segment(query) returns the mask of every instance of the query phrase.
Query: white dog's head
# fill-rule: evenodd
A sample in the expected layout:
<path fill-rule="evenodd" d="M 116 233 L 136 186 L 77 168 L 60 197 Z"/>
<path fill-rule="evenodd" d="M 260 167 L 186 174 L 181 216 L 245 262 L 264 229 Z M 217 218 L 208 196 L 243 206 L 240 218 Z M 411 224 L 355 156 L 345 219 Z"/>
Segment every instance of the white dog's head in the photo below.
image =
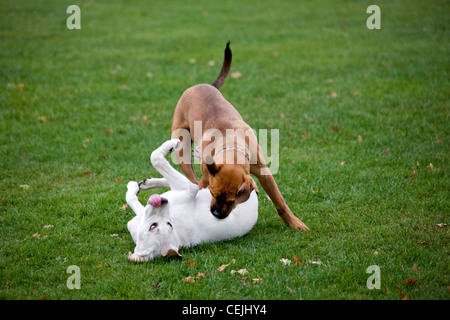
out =
<path fill-rule="evenodd" d="M 178 252 L 178 242 L 174 232 L 172 223 L 169 212 L 169 205 L 168 200 L 154 193 L 149 199 L 140 223 L 137 229 L 131 230 L 133 238 L 136 242 L 136 246 L 133 255 L 130 251 L 128 258 L 132 261 L 145 261 L 154 259 L 159 256 L 176 257 L 182 257 Z"/>

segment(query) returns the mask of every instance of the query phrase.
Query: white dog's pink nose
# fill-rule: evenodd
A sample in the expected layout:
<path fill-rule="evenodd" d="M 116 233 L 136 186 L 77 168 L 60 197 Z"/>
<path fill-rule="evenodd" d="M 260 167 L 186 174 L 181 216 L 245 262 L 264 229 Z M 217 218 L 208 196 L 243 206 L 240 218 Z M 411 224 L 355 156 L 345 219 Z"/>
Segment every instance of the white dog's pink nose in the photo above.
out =
<path fill-rule="evenodd" d="M 157 194 L 152 194 L 147 203 L 154 207 L 158 207 L 161 206 L 162 200 L 161 196 Z"/>

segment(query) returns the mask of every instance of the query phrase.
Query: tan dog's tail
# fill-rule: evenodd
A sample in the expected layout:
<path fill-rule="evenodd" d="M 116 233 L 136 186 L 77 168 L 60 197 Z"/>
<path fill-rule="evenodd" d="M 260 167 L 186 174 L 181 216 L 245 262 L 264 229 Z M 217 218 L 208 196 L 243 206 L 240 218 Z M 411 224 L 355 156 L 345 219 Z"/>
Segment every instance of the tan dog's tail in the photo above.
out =
<path fill-rule="evenodd" d="M 221 71 L 220 72 L 218 76 L 212 85 L 218 89 L 222 86 L 225 81 L 230 69 L 232 60 L 232 52 L 229 46 L 230 42 L 228 40 L 224 53 L 224 60 Z"/>

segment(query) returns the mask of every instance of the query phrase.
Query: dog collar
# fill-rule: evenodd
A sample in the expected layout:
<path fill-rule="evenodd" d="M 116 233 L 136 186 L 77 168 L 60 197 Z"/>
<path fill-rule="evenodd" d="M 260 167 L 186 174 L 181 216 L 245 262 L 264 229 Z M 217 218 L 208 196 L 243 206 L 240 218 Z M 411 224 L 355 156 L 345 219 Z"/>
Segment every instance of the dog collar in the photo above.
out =
<path fill-rule="evenodd" d="M 227 147 L 221 150 L 217 153 L 215 154 L 215 158 L 216 157 L 222 153 L 229 150 L 236 150 L 241 152 L 245 154 L 246 158 L 250 161 L 249 155 L 244 149 L 237 147 Z"/>

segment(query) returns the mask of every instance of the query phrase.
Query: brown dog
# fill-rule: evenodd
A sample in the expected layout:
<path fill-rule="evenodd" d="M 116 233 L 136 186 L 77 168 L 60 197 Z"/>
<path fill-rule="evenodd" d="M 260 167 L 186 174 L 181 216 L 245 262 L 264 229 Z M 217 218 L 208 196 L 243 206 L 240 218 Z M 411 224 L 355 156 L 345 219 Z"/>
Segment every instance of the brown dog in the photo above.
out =
<path fill-rule="evenodd" d="M 200 190 L 208 186 L 212 196 L 211 205 L 211 213 L 218 218 L 222 219 L 227 217 L 237 204 L 244 202 L 248 199 L 252 190 L 257 191 L 257 187 L 250 174 L 257 177 L 261 185 L 274 204 L 280 216 L 287 225 L 298 229 L 309 230 L 307 226 L 291 212 L 284 200 L 270 171 L 266 166 L 264 157 L 258 144 L 257 139 L 249 125 L 245 123 L 238 112 L 222 95 L 218 90 L 224 82 L 230 69 L 232 57 L 231 51 L 227 42 L 224 61 L 220 74 L 212 85 L 204 84 L 196 85 L 186 90 L 178 101 L 174 114 L 172 128 L 172 137 L 182 140 L 182 147 L 177 154 L 177 160 L 182 170 L 191 182 L 198 184 Z M 192 165 L 190 150 L 193 141 L 201 147 L 201 165 L 202 179 L 198 181 Z"/>

